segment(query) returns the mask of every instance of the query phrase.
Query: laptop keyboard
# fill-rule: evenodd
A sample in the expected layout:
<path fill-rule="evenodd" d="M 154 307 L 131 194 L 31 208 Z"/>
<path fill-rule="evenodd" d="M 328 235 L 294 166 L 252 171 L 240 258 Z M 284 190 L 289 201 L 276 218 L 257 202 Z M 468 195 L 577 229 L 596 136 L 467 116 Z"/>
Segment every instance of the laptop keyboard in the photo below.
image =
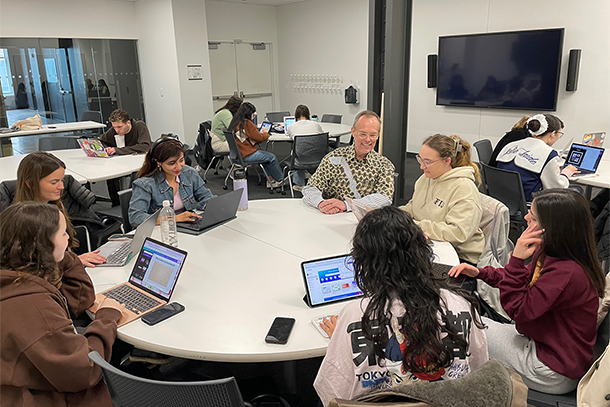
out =
<path fill-rule="evenodd" d="M 182 228 L 191 229 L 189 230 L 199 231 L 201 228 L 201 223 L 203 218 L 198 218 L 198 219 L 192 222 L 178 222 L 177 225 L 178 226 Z"/>
<path fill-rule="evenodd" d="M 123 265 L 131 247 L 131 240 L 125 242 L 107 257 L 106 264 L 114 264 Z"/>
<path fill-rule="evenodd" d="M 104 296 L 111 298 L 122 304 L 124 304 L 127 309 L 139 315 L 161 304 L 162 303 L 127 285 L 122 285 L 103 293 Z"/>

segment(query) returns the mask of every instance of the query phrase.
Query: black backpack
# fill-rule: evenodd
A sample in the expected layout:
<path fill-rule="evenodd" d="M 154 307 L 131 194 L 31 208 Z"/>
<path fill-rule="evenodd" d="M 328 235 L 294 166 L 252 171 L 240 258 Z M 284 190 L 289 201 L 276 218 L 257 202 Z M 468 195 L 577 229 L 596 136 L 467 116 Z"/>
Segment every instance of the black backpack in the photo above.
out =
<path fill-rule="evenodd" d="M 206 169 L 211 162 L 213 158 L 214 154 L 211 145 L 211 137 L 210 133 L 211 127 L 211 121 L 207 121 L 200 123 L 196 143 L 193 149 L 194 154 L 196 162 L 202 169 Z"/>

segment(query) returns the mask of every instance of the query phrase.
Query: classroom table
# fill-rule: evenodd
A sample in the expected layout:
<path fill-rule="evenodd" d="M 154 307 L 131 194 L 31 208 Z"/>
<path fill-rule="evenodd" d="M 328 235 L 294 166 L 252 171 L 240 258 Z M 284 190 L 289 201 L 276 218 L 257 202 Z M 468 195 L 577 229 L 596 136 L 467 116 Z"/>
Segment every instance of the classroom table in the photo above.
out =
<path fill-rule="evenodd" d="M 352 212 L 326 216 L 314 208 L 308 207 L 299 199 L 250 200 L 249 209 L 238 213 L 237 218 L 198 236 L 178 233 L 179 247 L 189 252 L 172 299 L 186 306 L 185 311 L 152 327 L 137 320 L 119 328 L 117 337 L 139 348 L 184 358 L 226 362 L 256 362 L 291 361 L 324 355 L 329 342 L 310 324 L 311 318 L 338 313 L 348 302 L 342 302 L 317 308 L 308 308 L 302 299 L 305 292 L 300 267 L 301 261 L 348 253 L 357 221 Z M 134 264 L 130 263 L 123 268 L 87 268 L 98 293 L 127 280 Z M 268 344 L 263 340 L 274 318 L 279 316 L 296 318 L 296 323 L 286 345 Z M 458 256 L 450 243 L 436 242 L 433 247 L 439 261 L 450 265 L 459 264 Z M 155 227 L 152 238 L 160 239 L 159 227 Z"/>
<path fill-rule="evenodd" d="M 351 126 L 346 124 L 331 123 L 327 123 L 319 122 L 324 132 L 329 132 L 329 138 L 337 138 L 351 133 Z M 279 142 L 286 141 L 291 142 L 293 138 L 283 133 L 279 133 L 271 132 L 268 141 L 271 142 Z"/>
<path fill-rule="evenodd" d="M 21 130 L 14 132 L 0 133 L 0 148 L 11 143 L 10 139 L 16 137 L 35 136 L 39 136 L 57 133 L 69 132 L 74 133 L 94 129 L 104 129 L 107 125 L 93 121 L 82 121 L 78 122 L 59 123 L 44 125 L 39 129 L 33 130 Z M 0 154 L 1 157 L 4 154 Z"/>
<path fill-rule="evenodd" d="M 140 169 L 144 160 L 144 155 L 135 155 L 113 156 L 109 158 L 99 158 L 89 157 L 80 149 L 55 150 L 49 152 L 64 162 L 66 166 L 66 174 L 70 174 L 80 183 L 95 182 L 122 177 Z M 15 179 L 17 178 L 17 170 L 20 162 L 27 154 L 18 155 L 0 158 L 0 171 L 1 169 L 0 181 Z"/>
<path fill-rule="evenodd" d="M 588 200 L 590 200 L 592 191 L 592 187 L 606 188 L 610 188 L 610 160 L 602 160 L 600 163 L 596 174 L 586 175 L 574 178 L 570 178 L 570 182 L 573 182 L 585 186 L 585 194 Z"/>

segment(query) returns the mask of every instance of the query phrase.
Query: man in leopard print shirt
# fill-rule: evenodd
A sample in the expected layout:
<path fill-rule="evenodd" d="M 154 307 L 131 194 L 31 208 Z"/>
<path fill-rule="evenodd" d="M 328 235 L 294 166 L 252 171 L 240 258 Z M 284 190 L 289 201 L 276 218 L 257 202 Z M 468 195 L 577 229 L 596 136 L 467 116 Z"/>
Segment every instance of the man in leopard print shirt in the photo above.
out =
<path fill-rule="evenodd" d="M 374 111 L 365 110 L 356 116 L 351 132 L 354 139 L 354 145 L 336 149 L 325 156 L 316 171 L 310 178 L 303 190 L 303 200 L 306 204 L 317 208 L 325 214 L 333 214 L 352 210 L 345 198 L 351 198 L 372 208 L 377 208 L 391 204 L 394 189 L 393 178 L 395 167 L 389 159 L 380 155 L 373 149 L 378 138 L 381 124 L 379 117 Z"/>

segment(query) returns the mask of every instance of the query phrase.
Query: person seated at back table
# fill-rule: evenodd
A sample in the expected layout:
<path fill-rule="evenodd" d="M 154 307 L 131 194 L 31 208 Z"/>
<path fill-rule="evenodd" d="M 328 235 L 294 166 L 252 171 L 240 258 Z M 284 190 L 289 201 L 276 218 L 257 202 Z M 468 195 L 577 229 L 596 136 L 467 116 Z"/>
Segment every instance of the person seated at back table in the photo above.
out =
<path fill-rule="evenodd" d="M 130 118 L 128 113 L 124 110 L 116 109 L 110 115 L 108 120 L 112 123 L 112 128 L 105 132 L 100 138 L 100 140 L 104 146 L 106 151 L 110 155 L 119 155 L 142 154 L 147 152 L 151 145 L 151 139 L 149 131 L 146 125 L 143 121 L 136 121 Z M 118 192 L 120 188 L 119 178 L 107 180 L 108 191 L 113 206 L 118 206 L 120 203 L 118 196 Z"/>
<path fill-rule="evenodd" d="M 451 243 L 462 260 L 476 265 L 484 248 L 485 239 L 482 231 L 479 227 L 482 211 L 479 192 L 477 186 L 481 181 L 477 165 L 471 161 L 471 151 L 469 143 L 456 136 L 448 136 L 437 134 L 424 139 L 420 152 L 416 157 L 424 174 L 416 181 L 412 199 L 405 205 L 400 208 L 409 214 L 429 238 Z"/>
<path fill-rule="evenodd" d="M 244 100 L 236 96 L 231 96 L 225 105 L 216 111 L 211 124 L 211 144 L 212 150 L 216 153 L 230 152 L 228 143 L 223 132 L 228 130 L 233 117 Z"/>
<path fill-rule="evenodd" d="M 287 134 L 292 138 L 297 135 L 311 135 L 324 133 L 324 131 L 319 123 L 310 120 L 310 112 L 307 106 L 299 104 L 295 110 L 295 122 L 288 127 Z M 305 170 L 299 170 L 294 172 L 292 177 L 294 184 L 293 190 L 302 191 L 305 184 Z"/>
<path fill-rule="evenodd" d="M 252 120 L 253 120 L 256 109 L 254 105 L 248 102 L 243 102 L 232 119 L 228 130 L 234 132 L 237 145 L 245 163 L 253 161 L 263 161 L 263 166 L 269 178 L 267 181 L 268 188 L 277 188 L 282 186 L 283 176 L 282 170 L 276 157 L 273 153 L 258 149 L 258 144 L 265 141 L 270 137 L 268 132 L 260 133 Z"/>
<path fill-rule="evenodd" d="M 531 208 L 525 219 L 529 225 L 517 241 L 510 262 L 503 268 L 485 267 L 480 269 L 467 264 L 462 264 L 451 269 L 448 275 L 457 276 L 461 274 L 481 279 L 490 285 L 499 289 L 502 307 L 516 324 L 502 324 L 485 318 L 490 357 L 501 362 L 521 375 L 525 383 L 530 389 L 553 394 L 563 394 L 575 389 L 580 379 L 592 365 L 596 339 L 599 299 L 604 297 L 605 283 L 605 274 L 599 261 L 593 229 L 593 222 L 586 199 L 577 192 L 567 189 L 550 189 L 541 191 L 534 198 Z M 532 261 L 526 266 L 524 261 L 531 257 Z"/>
<path fill-rule="evenodd" d="M 57 157 L 47 152 L 37 151 L 29 154 L 21 160 L 17 173 L 16 189 L 13 196 L 9 196 L 11 191 L 0 191 L 0 211 L 4 211 L 9 204 L 27 201 L 36 201 L 55 205 L 61 210 L 66 219 L 70 236 L 70 248 L 75 249 L 79 247 L 79 242 L 75 237 L 76 233 L 70 220 L 71 216 L 84 222 L 89 221 L 88 226 L 99 221 L 99 219 L 92 210 L 83 206 L 79 201 L 79 195 L 91 193 L 69 176 L 67 185 L 69 190 L 65 190 L 65 164 Z M 78 256 L 84 266 L 91 267 L 103 263 L 107 260 L 99 254 L 99 249 L 92 252 L 85 253 Z M 96 232 L 91 230 L 92 234 Z M 10 186 L 7 182 L 5 185 Z"/>
<path fill-rule="evenodd" d="M 303 190 L 303 202 L 318 209 L 325 214 L 334 214 L 352 210 L 345 198 L 349 197 L 374 209 L 391 204 L 394 190 L 393 176 L 395 168 L 391 161 L 374 150 L 379 134 L 381 123 L 379 116 L 374 111 L 366 110 L 356 115 L 351 131 L 355 144 L 345 147 L 337 148 L 324 157 L 315 173 L 311 176 Z"/>
<path fill-rule="evenodd" d="M 563 136 L 563 122 L 554 115 L 546 114 L 538 114 L 529 118 L 526 125 L 532 136 L 527 138 L 507 144 L 500 152 L 497 159 L 498 163 L 497 168 L 514 171 L 520 174 L 526 201 L 531 202 L 533 194 L 541 189 L 560 188 L 569 188 L 569 178 L 574 174 L 580 172 L 571 164 L 560 170 L 561 159 L 557 151 L 551 147 Z"/>
<path fill-rule="evenodd" d="M 506 133 L 498 142 L 494 148 L 488 165 L 492 167 L 497 167 L 497 157 L 500 151 L 508 144 L 512 142 L 521 140 L 526 138 L 531 137 L 531 132 L 526 128 L 527 120 L 531 117 L 526 115 L 525 115 L 512 127 L 511 131 Z"/>
<path fill-rule="evenodd" d="M 485 363 L 488 359 L 486 338 L 475 301 L 462 290 L 456 290 L 448 285 L 446 280 L 433 277 L 432 269 L 433 252 L 421 230 L 406 213 L 391 205 L 369 212 L 359 223 L 355 232 L 351 254 L 353 258 L 354 279 L 365 295 L 365 299 L 353 301 L 342 309 L 338 318 L 333 316 L 321 325 L 331 338 L 325 357 L 314 382 L 314 386 L 325 407 L 332 398 L 351 399 L 368 391 L 385 389 L 419 380 L 430 381 L 456 379 L 464 376 Z"/>
<path fill-rule="evenodd" d="M 162 137 L 156 141 L 146 155 L 143 166 L 138 173 L 138 178 L 133 182 L 132 195 L 129 206 L 129 221 L 134 228 L 141 224 L 148 216 L 163 206 L 163 200 L 169 200 L 176 214 L 176 222 L 191 222 L 201 217 L 192 211 L 196 209 L 202 210 L 208 200 L 215 196 L 205 187 L 205 183 L 196 170 L 189 166 L 185 165 L 184 152 L 184 145 L 174 137 Z"/>
<path fill-rule="evenodd" d="M 88 352 L 97 351 L 106 361 L 110 361 L 113 343 L 116 337 L 117 324 L 124 306 L 109 298 L 102 302 L 94 320 L 82 335 L 76 333 L 70 317 L 92 306 L 95 298 L 94 286 L 77 257 L 67 249 L 70 237 L 65 217 L 58 207 L 39 202 L 18 202 L 0 214 L 0 280 L 2 317 L 0 323 L 2 332 L 0 369 L 1 381 L 0 396 L 4 406 L 99 406 L 112 407 L 112 402 L 102 379 L 101 369 L 88 359 Z M 70 268 L 61 267 L 61 263 L 70 263 Z"/>

